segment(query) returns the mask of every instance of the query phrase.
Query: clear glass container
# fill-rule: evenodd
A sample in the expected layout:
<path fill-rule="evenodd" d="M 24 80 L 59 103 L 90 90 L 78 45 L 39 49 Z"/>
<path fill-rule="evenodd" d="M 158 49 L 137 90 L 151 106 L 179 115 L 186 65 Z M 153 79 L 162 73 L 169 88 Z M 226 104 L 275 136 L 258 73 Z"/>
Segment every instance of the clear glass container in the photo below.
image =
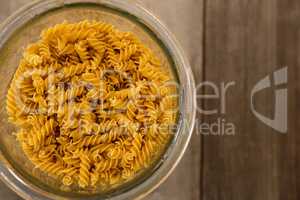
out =
<path fill-rule="evenodd" d="M 196 104 L 195 86 L 191 70 L 186 57 L 176 41 L 172 35 L 161 22 L 146 10 L 130 1 L 110 0 L 42 0 L 31 3 L 17 11 L 0 25 L 0 70 L 1 82 L 0 86 L 1 98 L 0 150 L 0 177 L 8 186 L 22 197 L 28 199 L 130 199 L 143 197 L 161 184 L 173 170 L 181 158 L 188 145 L 191 136 L 195 118 Z M 173 71 L 177 79 L 179 86 L 179 113 L 178 124 L 173 137 L 166 149 L 160 157 L 154 164 L 133 180 L 120 186 L 104 192 L 104 191 L 83 192 L 64 189 L 54 180 L 39 172 L 34 167 L 24 154 L 15 138 L 12 134 L 16 127 L 8 123 L 5 102 L 5 98 L 10 82 L 17 67 L 25 47 L 30 43 L 37 41 L 42 30 L 46 28 L 62 22 L 66 20 L 70 22 L 77 22 L 85 19 L 102 21 L 113 24 L 120 30 L 132 32 L 140 38 L 163 62 L 167 66 Z"/>

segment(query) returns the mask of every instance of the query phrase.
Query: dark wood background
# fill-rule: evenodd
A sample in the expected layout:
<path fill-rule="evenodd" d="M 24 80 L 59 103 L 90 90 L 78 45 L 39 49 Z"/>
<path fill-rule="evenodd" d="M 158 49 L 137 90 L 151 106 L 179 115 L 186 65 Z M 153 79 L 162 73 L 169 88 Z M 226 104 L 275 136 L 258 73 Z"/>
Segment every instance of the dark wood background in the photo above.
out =
<path fill-rule="evenodd" d="M 178 200 L 186 199 L 191 200 L 300 200 L 300 173 L 298 169 L 300 165 L 300 137 L 298 133 L 300 126 L 300 97 L 299 69 L 300 55 L 300 0 L 294 0 L 163 0 L 137 0 L 161 19 L 175 35 L 185 50 L 192 66 L 196 82 L 210 81 L 217 85 L 234 81 L 235 85 L 227 90 L 226 101 L 226 114 L 204 115 L 198 114 L 197 118 L 198 128 L 200 123 L 212 124 L 221 118 L 234 124 L 236 128 L 234 135 L 206 135 L 195 129 L 190 145 L 184 157 L 172 175 L 156 190 L 145 199 L 152 200 L 163 200 L 167 199 Z M 255 118 L 250 109 L 250 94 L 253 87 L 258 81 L 274 71 L 288 65 L 288 134 L 282 134 L 270 128 Z M 274 92 L 268 90 L 260 94 L 255 106 L 260 112 L 270 117 L 274 114 Z M 4 19 L 10 14 L 30 0 L 18 0 L 8 1 L 0 0 L 0 20 Z M 198 106 L 204 109 L 220 108 L 220 100 L 213 99 L 199 101 Z M 4 185 L 0 182 L 0 199 L 21 199 Z M 197 91 L 206 94 L 212 91 L 206 89 Z"/>

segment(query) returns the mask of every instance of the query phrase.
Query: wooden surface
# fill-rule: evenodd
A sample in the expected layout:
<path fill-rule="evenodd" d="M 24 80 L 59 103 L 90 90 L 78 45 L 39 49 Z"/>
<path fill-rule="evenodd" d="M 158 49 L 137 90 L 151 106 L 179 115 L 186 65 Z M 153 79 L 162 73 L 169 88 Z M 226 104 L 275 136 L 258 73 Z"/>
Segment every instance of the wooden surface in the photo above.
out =
<path fill-rule="evenodd" d="M 299 163 L 300 159 L 299 146 L 300 138 L 298 134 L 300 127 L 298 114 L 300 110 L 299 103 L 299 52 L 300 43 L 298 22 L 300 15 L 300 1 L 294 0 L 285 1 L 279 0 L 247 1 L 241 0 L 224 1 L 220 0 L 208 0 L 205 7 L 205 42 L 204 53 L 205 79 L 216 83 L 233 81 L 237 84 L 228 92 L 227 101 L 227 110 L 225 116 L 226 120 L 233 121 L 237 128 L 235 136 L 212 137 L 214 136 L 203 137 L 202 178 L 202 200 L 217 200 L 221 199 L 232 200 L 280 200 L 284 199 L 291 200 L 300 200 Z M 258 81 L 274 71 L 288 65 L 288 134 L 282 134 L 268 127 L 256 119 L 249 108 L 251 90 Z M 256 105 L 257 110 L 270 117 L 273 115 L 274 94 L 271 90 L 267 90 L 259 96 L 259 101 Z M 205 116 L 205 121 L 214 121 L 218 116 Z M 213 102 L 208 100 L 205 105 L 209 108 Z"/>
<path fill-rule="evenodd" d="M 236 129 L 234 135 L 203 135 L 196 129 L 188 149 L 179 165 L 167 181 L 145 199 L 152 200 L 183 200 L 296 200 L 300 199 L 300 173 L 298 169 L 300 165 L 300 155 L 299 151 L 300 137 L 296 135 L 300 127 L 300 98 L 299 70 L 300 46 L 299 24 L 300 16 L 300 0 L 250 0 L 232 0 L 228 1 L 220 0 L 137 0 L 161 19 L 175 35 L 185 50 L 193 69 L 196 83 L 200 83 L 204 80 L 209 81 L 217 85 L 234 81 L 235 85 L 228 89 L 225 100 L 226 110 L 225 114 L 203 115 L 197 114 L 198 127 L 200 122 L 210 124 L 215 122 L 220 118 L 234 124 Z M 272 129 L 261 122 L 254 116 L 250 109 L 250 93 L 255 84 L 267 75 L 284 66 L 288 66 L 288 134 L 282 134 Z M 259 95 L 255 108 L 271 118 L 273 114 L 274 92 L 268 90 Z M 0 20 L 2 20 L 28 0 L 0 1 Z M 212 99 L 199 101 L 199 107 L 206 109 L 216 108 L 221 109 L 219 100 Z M 0 199 L 21 199 L 0 183 Z M 209 87 L 197 93 L 210 93 Z"/>

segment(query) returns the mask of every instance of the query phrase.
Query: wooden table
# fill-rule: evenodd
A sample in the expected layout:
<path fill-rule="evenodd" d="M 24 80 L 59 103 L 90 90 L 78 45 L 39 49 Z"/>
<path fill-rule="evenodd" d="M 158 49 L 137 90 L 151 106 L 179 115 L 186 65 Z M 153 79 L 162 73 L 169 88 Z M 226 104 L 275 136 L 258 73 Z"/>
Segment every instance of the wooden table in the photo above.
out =
<path fill-rule="evenodd" d="M 186 52 L 191 64 L 197 84 L 208 81 L 216 86 L 199 87 L 198 94 L 215 94 L 219 92 L 225 99 L 198 99 L 198 107 L 204 110 L 216 110 L 217 113 L 209 115 L 198 112 L 197 123 L 190 145 L 184 157 L 172 175 L 155 191 L 145 199 L 151 200 L 162 200 L 166 199 L 179 200 L 185 199 L 192 200 L 300 200 L 300 173 L 298 169 L 300 165 L 300 155 L 299 150 L 300 137 L 296 134 L 300 127 L 300 120 L 297 116 L 300 112 L 299 86 L 300 42 L 300 0 L 265 0 L 261 1 L 253 0 L 163 0 L 139 0 L 143 5 L 148 8 L 162 20 L 176 36 Z M 281 89 L 288 88 L 288 131 L 284 134 L 269 127 L 256 118 L 251 110 L 251 92 L 257 82 L 278 69 L 288 66 L 288 84 L 278 87 Z M 277 87 L 272 87 L 256 94 L 254 104 L 256 110 L 270 118 L 274 116 L 275 92 Z M 0 19 L 2 20 L 30 0 L 15 0 L 0 2 Z M 216 127 L 224 125 L 226 133 L 228 123 L 232 123 L 235 129 L 234 134 L 222 135 L 223 132 L 207 131 L 207 127 Z M 0 198 L 9 200 L 20 198 L 0 183 Z M 271 83 L 274 84 L 274 77 L 270 75 Z M 228 85 L 227 92 L 224 91 L 224 85 Z M 200 125 L 207 124 L 206 128 Z"/>

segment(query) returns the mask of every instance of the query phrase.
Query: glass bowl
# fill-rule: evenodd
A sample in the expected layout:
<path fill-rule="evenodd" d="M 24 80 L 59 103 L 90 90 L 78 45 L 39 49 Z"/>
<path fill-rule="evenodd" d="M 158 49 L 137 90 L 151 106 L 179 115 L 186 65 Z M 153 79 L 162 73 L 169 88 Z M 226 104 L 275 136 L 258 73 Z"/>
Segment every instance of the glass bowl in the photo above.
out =
<path fill-rule="evenodd" d="M 183 52 L 174 38 L 161 22 L 145 9 L 129 1 L 109 0 L 42 0 L 31 3 L 16 12 L 0 25 L 0 75 L 2 80 L 0 85 L 1 99 L 0 103 L 2 104 L 0 113 L 1 121 L 0 128 L 1 132 L 0 137 L 0 178 L 13 190 L 25 199 L 107 199 L 131 199 L 145 196 L 163 182 L 173 170 L 183 155 L 191 136 L 195 118 L 196 103 L 195 88 L 193 77 L 189 64 Z M 131 181 L 106 191 L 84 192 L 69 190 L 60 186 L 57 181 L 38 171 L 34 167 L 24 154 L 13 135 L 15 128 L 12 124 L 8 123 L 6 110 L 5 108 L 6 94 L 11 80 L 20 60 L 25 47 L 30 43 L 37 41 L 42 30 L 46 28 L 65 21 L 72 22 L 78 22 L 86 19 L 103 21 L 112 24 L 120 30 L 133 32 L 136 35 L 161 59 L 165 66 L 172 70 L 178 82 L 179 103 L 178 116 L 178 122 L 172 138 L 169 144 L 157 161 L 150 167 Z"/>

